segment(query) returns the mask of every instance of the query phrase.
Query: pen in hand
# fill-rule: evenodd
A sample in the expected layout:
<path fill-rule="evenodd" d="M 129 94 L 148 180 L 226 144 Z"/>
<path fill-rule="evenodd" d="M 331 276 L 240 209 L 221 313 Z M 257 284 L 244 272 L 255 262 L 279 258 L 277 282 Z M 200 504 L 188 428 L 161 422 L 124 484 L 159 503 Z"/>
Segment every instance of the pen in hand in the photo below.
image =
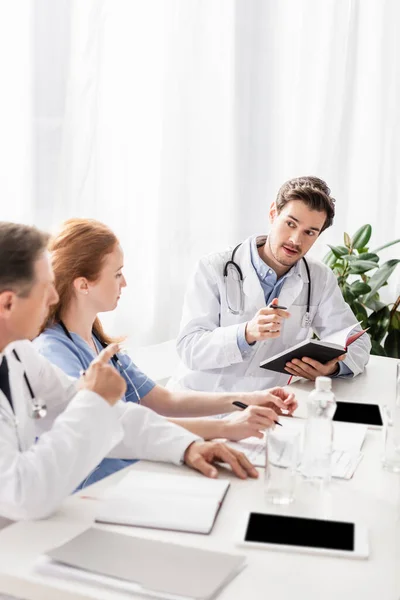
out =
<path fill-rule="evenodd" d="M 248 408 L 248 405 L 240 401 L 233 401 L 232 404 L 244 410 L 244 409 Z M 274 421 L 275 424 L 281 426 L 283 425 L 280 422 L 276 421 Z"/>
<path fill-rule="evenodd" d="M 271 303 L 272 304 L 269 304 L 268 308 L 277 309 L 287 310 L 287 307 L 282 305 L 277 305 L 277 304 L 275 305 Z"/>

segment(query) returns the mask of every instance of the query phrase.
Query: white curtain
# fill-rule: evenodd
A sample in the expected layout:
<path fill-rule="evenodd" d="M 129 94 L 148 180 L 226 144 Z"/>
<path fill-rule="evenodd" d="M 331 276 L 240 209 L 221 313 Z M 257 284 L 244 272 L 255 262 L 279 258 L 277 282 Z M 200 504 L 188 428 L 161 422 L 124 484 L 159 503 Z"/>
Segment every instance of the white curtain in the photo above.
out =
<path fill-rule="evenodd" d="M 125 271 L 129 286 L 122 298 L 118 312 L 103 317 L 113 331 L 130 335 L 139 343 L 152 343 L 173 337 L 177 332 L 186 277 L 198 257 L 211 248 L 223 247 L 236 238 L 235 199 L 234 80 L 234 27 L 235 7 L 232 2 L 148 2 L 80 0 L 71 3 L 70 22 L 71 35 L 66 98 L 55 201 L 45 217 L 50 228 L 69 216 L 96 217 L 111 226 L 119 237 L 126 254 Z"/>
<path fill-rule="evenodd" d="M 5 0 L 0 0 L 0 67 L 1 81 L 0 104 L 0 220 L 32 221 L 33 217 L 33 184 L 32 143 L 32 118 L 33 96 L 31 51 L 32 37 L 32 7 L 30 1 L 9 2 Z"/>
<path fill-rule="evenodd" d="M 319 0 L 251 2 L 238 2 L 237 25 L 237 105 L 236 124 L 242 135 L 243 144 L 239 143 L 241 191 L 240 205 L 251 197 L 251 211 L 260 215 L 260 207 L 271 199 L 282 182 L 296 175 L 315 174 L 326 180 L 337 200 L 337 214 L 334 225 L 320 240 L 321 244 L 343 242 L 342 232 L 347 229 L 351 235 L 358 226 L 367 222 L 372 223 L 375 245 L 400 236 L 400 162 L 399 145 L 400 123 L 398 108 L 400 97 L 400 44 L 397 32 L 400 15 L 400 4 L 395 0 Z M 247 232 L 256 226 L 255 218 Z"/>
<path fill-rule="evenodd" d="M 373 247 L 400 236 L 399 164 L 400 46 L 397 33 L 400 5 L 396 0 L 148 0 L 38 0 L 31 11 L 32 64 L 22 72 L 11 66 L 7 77 L 20 83 L 20 104 L 11 101 L 0 118 L 19 127 L 22 121 L 27 148 L 32 147 L 32 161 L 23 163 L 23 156 L 9 151 L 4 164 L 7 179 L 24 170 L 24 177 L 18 179 L 18 198 L 24 198 L 35 222 L 52 229 L 62 220 L 72 216 L 96 217 L 113 227 L 124 247 L 128 287 L 117 310 L 106 319 L 113 332 L 130 334 L 138 344 L 158 342 L 176 336 L 186 280 L 196 260 L 203 254 L 237 243 L 252 232 L 266 232 L 269 205 L 282 182 L 294 176 L 312 174 L 327 180 L 338 203 L 335 225 L 318 241 L 314 252 L 321 257 L 326 251 L 325 243 L 341 243 L 344 229 L 351 234 L 366 221 L 373 225 Z M 18 29 L 21 49 L 26 43 L 20 16 L 13 26 Z M 393 297 L 400 292 L 398 275 L 386 293 Z M 400 255 L 396 247 L 386 250 L 384 258 Z M 7 218 L 23 219 L 16 203 L 14 216 L 8 211 Z M 28 126 L 32 117 L 34 137 L 32 146 Z M 0 179 L 2 198 L 7 183 Z M 33 95 L 26 88 L 33 79 Z"/>

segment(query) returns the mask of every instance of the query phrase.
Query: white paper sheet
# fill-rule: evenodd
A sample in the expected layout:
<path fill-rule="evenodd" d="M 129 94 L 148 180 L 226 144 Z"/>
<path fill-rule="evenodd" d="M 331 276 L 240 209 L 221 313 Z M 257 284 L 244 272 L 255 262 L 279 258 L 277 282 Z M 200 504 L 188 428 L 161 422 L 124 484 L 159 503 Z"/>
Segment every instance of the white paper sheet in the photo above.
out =
<path fill-rule="evenodd" d="M 334 437 L 332 459 L 332 476 L 336 478 L 350 479 L 353 475 L 363 455 L 360 451 L 364 441 L 368 428 L 364 425 L 338 422 L 334 422 Z M 238 442 L 227 442 L 230 446 L 244 453 L 253 465 L 260 467 L 265 467 L 265 441 L 254 437 Z M 285 457 L 285 444 L 284 435 L 277 427 L 272 435 L 276 444 L 278 452 L 280 464 L 287 467 L 287 461 Z M 297 429 L 302 437 L 304 436 L 305 420 L 284 418 L 280 420 L 283 424 L 283 428 Z M 278 445 L 283 447 L 279 450 Z"/>

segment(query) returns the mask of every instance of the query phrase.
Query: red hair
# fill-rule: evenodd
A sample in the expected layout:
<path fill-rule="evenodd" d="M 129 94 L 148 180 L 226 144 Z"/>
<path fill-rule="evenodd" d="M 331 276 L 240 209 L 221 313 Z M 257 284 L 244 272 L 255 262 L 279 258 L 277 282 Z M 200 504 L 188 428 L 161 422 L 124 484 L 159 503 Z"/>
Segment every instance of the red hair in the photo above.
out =
<path fill-rule="evenodd" d="M 73 283 L 76 278 L 83 277 L 92 282 L 98 279 L 106 256 L 113 251 L 118 241 L 114 233 L 105 225 L 93 219 L 76 219 L 65 220 L 59 233 L 50 239 L 48 249 L 51 253 L 51 258 L 55 279 L 55 286 L 59 296 L 59 300 L 57 304 L 51 307 L 47 321 L 43 329 L 60 321 L 61 315 L 68 307 L 73 297 L 74 290 Z M 115 340 L 106 335 L 99 319 L 96 317 L 93 327 L 93 331 L 100 341 L 109 344 Z"/>

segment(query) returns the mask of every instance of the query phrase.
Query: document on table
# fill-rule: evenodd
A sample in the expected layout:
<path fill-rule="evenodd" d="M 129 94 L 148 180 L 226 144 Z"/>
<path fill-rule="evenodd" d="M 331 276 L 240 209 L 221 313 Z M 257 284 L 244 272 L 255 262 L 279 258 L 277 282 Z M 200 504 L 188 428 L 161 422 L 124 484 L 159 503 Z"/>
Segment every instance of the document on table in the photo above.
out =
<path fill-rule="evenodd" d="M 363 425 L 338 422 L 333 422 L 334 434 L 332 461 L 332 476 L 336 478 L 350 479 L 353 475 L 363 455 L 360 451 L 367 432 L 367 426 Z M 253 465 L 260 467 L 265 467 L 265 441 L 255 437 L 251 437 L 239 442 L 227 442 L 228 445 L 244 453 Z M 283 424 L 283 428 L 289 427 L 298 429 L 301 436 L 304 436 L 305 420 L 285 418 L 280 420 Z M 284 433 L 276 428 L 273 434 L 277 444 L 282 443 L 283 447 L 280 452 L 280 459 L 283 466 L 285 462 Z"/>
<path fill-rule="evenodd" d="M 198 476 L 194 476 L 159 474 L 132 470 L 117 484 L 110 489 L 99 501 L 94 520 L 98 522 L 182 531 L 207 534 L 211 531 L 220 507 L 230 485 L 228 480 L 213 480 Z"/>
<path fill-rule="evenodd" d="M 206 550 L 158 540 L 146 539 L 95 528 L 90 528 L 64 544 L 48 552 L 36 561 L 35 568 L 44 575 L 75 581 L 99 588 L 107 588 L 113 591 L 139 595 L 174 600 L 192 599 L 197 600 L 212 600 L 245 566 L 245 557 L 241 555 Z"/>

